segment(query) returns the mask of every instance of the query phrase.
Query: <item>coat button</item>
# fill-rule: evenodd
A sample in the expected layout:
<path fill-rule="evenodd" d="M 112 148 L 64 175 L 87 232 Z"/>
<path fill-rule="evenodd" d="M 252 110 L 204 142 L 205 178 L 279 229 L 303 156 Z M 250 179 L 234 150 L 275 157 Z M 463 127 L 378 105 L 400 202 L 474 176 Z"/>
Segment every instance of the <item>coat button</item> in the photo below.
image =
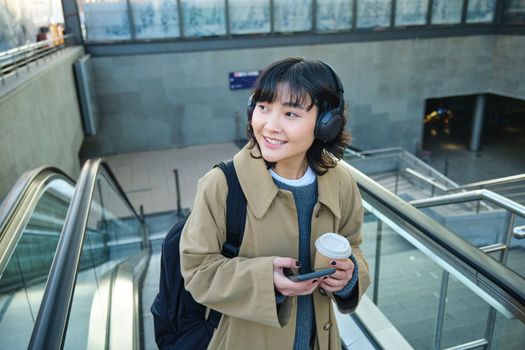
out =
<path fill-rule="evenodd" d="M 322 288 L 319 288 L 319 293 L 324 296 L 328 295 L 327 294 L 326 291 Z"/>
<path fill-rule="evenodd" d="M 328 323 L 325 324 L 323 328 L 325 331 L 331 330 L 330 329 L 332 325 L 329 321 Z"/>

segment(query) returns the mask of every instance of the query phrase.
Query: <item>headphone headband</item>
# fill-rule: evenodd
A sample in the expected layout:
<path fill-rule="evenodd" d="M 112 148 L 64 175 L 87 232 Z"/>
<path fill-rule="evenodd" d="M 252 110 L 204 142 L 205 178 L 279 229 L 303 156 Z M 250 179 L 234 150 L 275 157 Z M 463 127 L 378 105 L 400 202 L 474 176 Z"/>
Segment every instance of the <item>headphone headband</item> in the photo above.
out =
<path fill-rule="evenodd" d="M 328 64 L 322 61 L 318 61 L 320 62 L 326 66 L 331 72 L 337 84 L 337 89 L 339 93 L 339 104 L 336 109 L 340 114 L 344 113 L 344 90 L 343 85 L 339 77 L 333 68 Z"/>
<path fill-rule="evenodd" d="M 339 103 L 335 109 L 331 109 L 318 116 L 314 132 L 315 138 L 325 142 L 329 142 L 335 139 L 339 134 L 344 126 L 343 124 L 344 120 L 344 109 L 345 105 L 344 96 L 344 91 L 342 83 L 339 77 L 331 66 L 325 62 L 319 61 L 327 67 L 331 72 L 337 84 Z"/>

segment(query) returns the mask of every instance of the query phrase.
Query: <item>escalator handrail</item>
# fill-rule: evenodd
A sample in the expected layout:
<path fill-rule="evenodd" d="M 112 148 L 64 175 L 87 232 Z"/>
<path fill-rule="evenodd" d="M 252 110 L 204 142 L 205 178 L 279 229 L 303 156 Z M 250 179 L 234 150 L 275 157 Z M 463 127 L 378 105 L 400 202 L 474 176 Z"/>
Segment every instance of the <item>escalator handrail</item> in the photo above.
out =
<path fill-rule="evenodd" d="M 118 183 L 108 164 L 100 158 L 87 160 L 82 168 L 65 221 L 48 279 L 29 345 L 28 349 L 61 349 L 65 339 L 65 334 L 70 311 L 84 237 L 87 225 L 90 208 L 96 186 L 97 175 L 104 171 L 109 177 L 108 181 L 112 183 L 140 222 L 143 230 L 144 222 L 135 211 L 126 195 Z M 147 238 L 143 236 L 144 243 Z"/>
<path fill-rule="evenodd" d="M 519 303 L 520 309 L 525 309 L 525 279 L 515 272 L 481 251 L 449 230 L 380 185 L 359 171 L 343 161 L 342 163 L 349 168 L 358 185 L 359 189 L 382 204 L 397 216 L 421 232 L 425 239 L 432 241 L 439 247 L 439 251 L 435 253 L 447 261 L 450 254 L 465 267 L 465 271 L 472 270 L 476 272 L 476 279 L 485 281 L 514 298 L 515 302 Z"/>
<path fill-rule="evenodd" d="M 0 205 L 0 276 L 2 275 L 24 231 L 25 225 L 24 220 L 29 220 L 26 214 L 18 212 L 21 210 L 25 211 L 34 209 L 46 188 L 46 185 L 56 179 L 60 179 L 69 183 L 73 188 L 75 181 L 65 173 L 57 168 L 49 166 L 41 166 L 22 174 Z"/>
<path fill-rule="evenodd" d="M 58 168 L 50 166 L 41 166 L 31 170 L 27 171 L 21 175 L 0 204 L 0 236 L 11 217 L 19 206 L 30 187 L 34 185 L 39 179 L 44 178 L 44 180 L 50 176 L 50 174 L 55 174 L 55 176 L 60 177 L 74 185 L 75 180 Z"/>

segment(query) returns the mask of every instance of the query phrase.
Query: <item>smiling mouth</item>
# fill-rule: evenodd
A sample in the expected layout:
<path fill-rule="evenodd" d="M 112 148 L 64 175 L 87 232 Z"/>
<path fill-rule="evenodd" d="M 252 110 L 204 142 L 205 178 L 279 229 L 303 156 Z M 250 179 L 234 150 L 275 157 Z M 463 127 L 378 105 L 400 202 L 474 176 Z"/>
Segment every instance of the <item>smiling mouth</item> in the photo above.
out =
<path fill-rule="evenodd" d="M 284 141 L 283 141 L 266 137 L 263 136 L 264 140 L 270 144 L 275 145 L 282 145 L 288 142 Z"/>

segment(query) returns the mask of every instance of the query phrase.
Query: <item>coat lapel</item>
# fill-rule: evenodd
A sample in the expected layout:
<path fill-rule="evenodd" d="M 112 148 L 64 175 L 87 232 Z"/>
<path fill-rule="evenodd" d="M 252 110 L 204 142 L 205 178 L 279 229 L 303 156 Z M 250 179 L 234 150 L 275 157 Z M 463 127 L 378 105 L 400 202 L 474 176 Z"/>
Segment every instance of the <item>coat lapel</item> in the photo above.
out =
<path fill-rule="evenodd" d="M 330 209 L 335 217 L 339 219 L 341 218 L 341 214 L 339 197 L 340 195 L 339 191 L 340 187 L 338 182 L 338 178 L 336 175 L 336 169 L 330 169 L 322 176 L 318 176 L 318 201 Z"/>
<path fill-rule="evenodd" d="M 249 150 L 247 144 L 241 151 L 234 156 L 234 163 L 237 170 L 239 181 L 246 197 L 249 205 L 252 209 L 256 218 L 261 219 L 266 213 L 278 192 L 278 188 L 274 183 L 263 159 L 254 157 L 260 157 L 260 153 L 256 146 Z M 318 176 L 318 197 L 319 202 L 328 207 L 335 217 L 340 219 L 341 215 L 339 197 L 340 196 L 338 179 L 335 169 L 329 169 L 326 174 L 322 176 Z"/>
<path fill-rule="evenodd" d="M 249 206 L 257 219 L 261 219 L 266 213 L 278 192 L 278 188 L 274 183 L 266 167 L 266 165 L 262 157 L 257 159 L 252 157 L 252 154 L 258 158 L 260 154 L 256 146 L 250 150 L 245 146 L 241 151 L 234 156 L 234 164 L 237 171 L 238 177 Z"/>

